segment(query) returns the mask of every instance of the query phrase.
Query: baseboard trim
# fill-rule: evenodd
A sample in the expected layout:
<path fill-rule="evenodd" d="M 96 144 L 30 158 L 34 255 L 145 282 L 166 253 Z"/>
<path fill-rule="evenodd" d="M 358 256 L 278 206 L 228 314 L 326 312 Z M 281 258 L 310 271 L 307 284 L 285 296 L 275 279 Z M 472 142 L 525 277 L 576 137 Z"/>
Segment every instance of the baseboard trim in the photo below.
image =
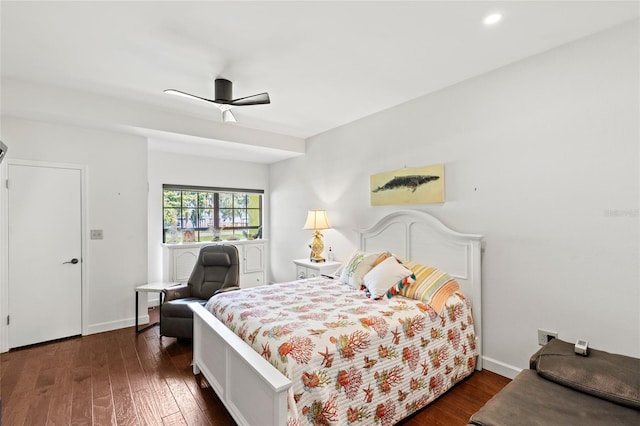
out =
<path fill-rule="evenodd" d="M 93 334 L 115 330 L 123 328 L 135 326 L 135 321 L 133 317 L 129 319 L 121 320 L 101 323 L 95 324 L 90 325 L 87 329 L 87 334 Z M 149 318 L 148 314 L 138 316 L 138 324 L 149 324 Z"/>
<path fill-rule="evenodd" d="M 483 356 L 483 369 L 486 369 L 495 373 L 511 379 L 515 378 L 522 370 L 518 368 L 502 362 L 496 360 L 489 357 Z"/>

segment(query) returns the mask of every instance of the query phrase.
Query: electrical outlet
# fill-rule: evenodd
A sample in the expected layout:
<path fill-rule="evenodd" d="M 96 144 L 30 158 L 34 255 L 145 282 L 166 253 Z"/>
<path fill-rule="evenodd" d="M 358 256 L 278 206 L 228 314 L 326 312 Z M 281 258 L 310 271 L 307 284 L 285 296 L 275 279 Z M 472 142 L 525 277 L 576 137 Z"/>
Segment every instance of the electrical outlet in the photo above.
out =
<path fill-rule="evenodd" d="M 538 344 L 542 346 L 546 344 L 550 341 L 558 337 L 558 333 L 556 332 L 549 331 L 540 329 L 538 329 Z"/>

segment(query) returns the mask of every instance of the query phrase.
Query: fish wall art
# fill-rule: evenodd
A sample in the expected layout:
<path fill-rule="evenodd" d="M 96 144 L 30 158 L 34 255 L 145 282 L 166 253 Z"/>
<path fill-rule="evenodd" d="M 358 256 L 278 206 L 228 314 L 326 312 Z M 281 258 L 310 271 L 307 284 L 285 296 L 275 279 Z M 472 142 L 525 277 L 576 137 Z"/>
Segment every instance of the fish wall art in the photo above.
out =
<path fill-rule="evenodd" d="M 370 197 L 372 206 L 381 205 L 407 204 L 440 203 L 444 202 L 444 164 L 437 164 L 416 168 L 406 168 L 394 171 L 377 174 L 370 176 Z"/>

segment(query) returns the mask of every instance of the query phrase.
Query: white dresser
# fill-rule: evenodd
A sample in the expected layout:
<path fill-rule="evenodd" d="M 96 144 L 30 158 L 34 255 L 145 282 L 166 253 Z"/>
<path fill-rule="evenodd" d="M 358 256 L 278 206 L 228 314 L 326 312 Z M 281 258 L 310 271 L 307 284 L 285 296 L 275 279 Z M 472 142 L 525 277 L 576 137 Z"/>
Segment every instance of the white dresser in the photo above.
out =
<path fill-rule="evenodd" d="M 213 243 L 209 242 L 168 244 L 163 244 L 163 281 L 186 283 L 194 267 L 200 248 L 207 244 L 231 244 L 238 248 L 240 263 L 240 288 L 246 288 L 267 284 L 267 247 L 265 239 L 255 240 L 223 241 Z"/>

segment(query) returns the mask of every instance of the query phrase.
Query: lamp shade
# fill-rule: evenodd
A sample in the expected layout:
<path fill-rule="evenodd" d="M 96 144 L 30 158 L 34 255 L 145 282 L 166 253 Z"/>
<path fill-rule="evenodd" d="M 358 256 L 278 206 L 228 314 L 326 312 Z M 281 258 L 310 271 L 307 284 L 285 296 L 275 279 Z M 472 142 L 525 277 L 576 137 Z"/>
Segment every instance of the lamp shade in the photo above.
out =
<path fill-rule="evenodd" d="M 330 227 L 327 214 L 325 210 L 309 210 L 308 213 L 305 225 L 304 225 L 303 229 L 312 229 L 314 230 L 329 229 Z"/>

